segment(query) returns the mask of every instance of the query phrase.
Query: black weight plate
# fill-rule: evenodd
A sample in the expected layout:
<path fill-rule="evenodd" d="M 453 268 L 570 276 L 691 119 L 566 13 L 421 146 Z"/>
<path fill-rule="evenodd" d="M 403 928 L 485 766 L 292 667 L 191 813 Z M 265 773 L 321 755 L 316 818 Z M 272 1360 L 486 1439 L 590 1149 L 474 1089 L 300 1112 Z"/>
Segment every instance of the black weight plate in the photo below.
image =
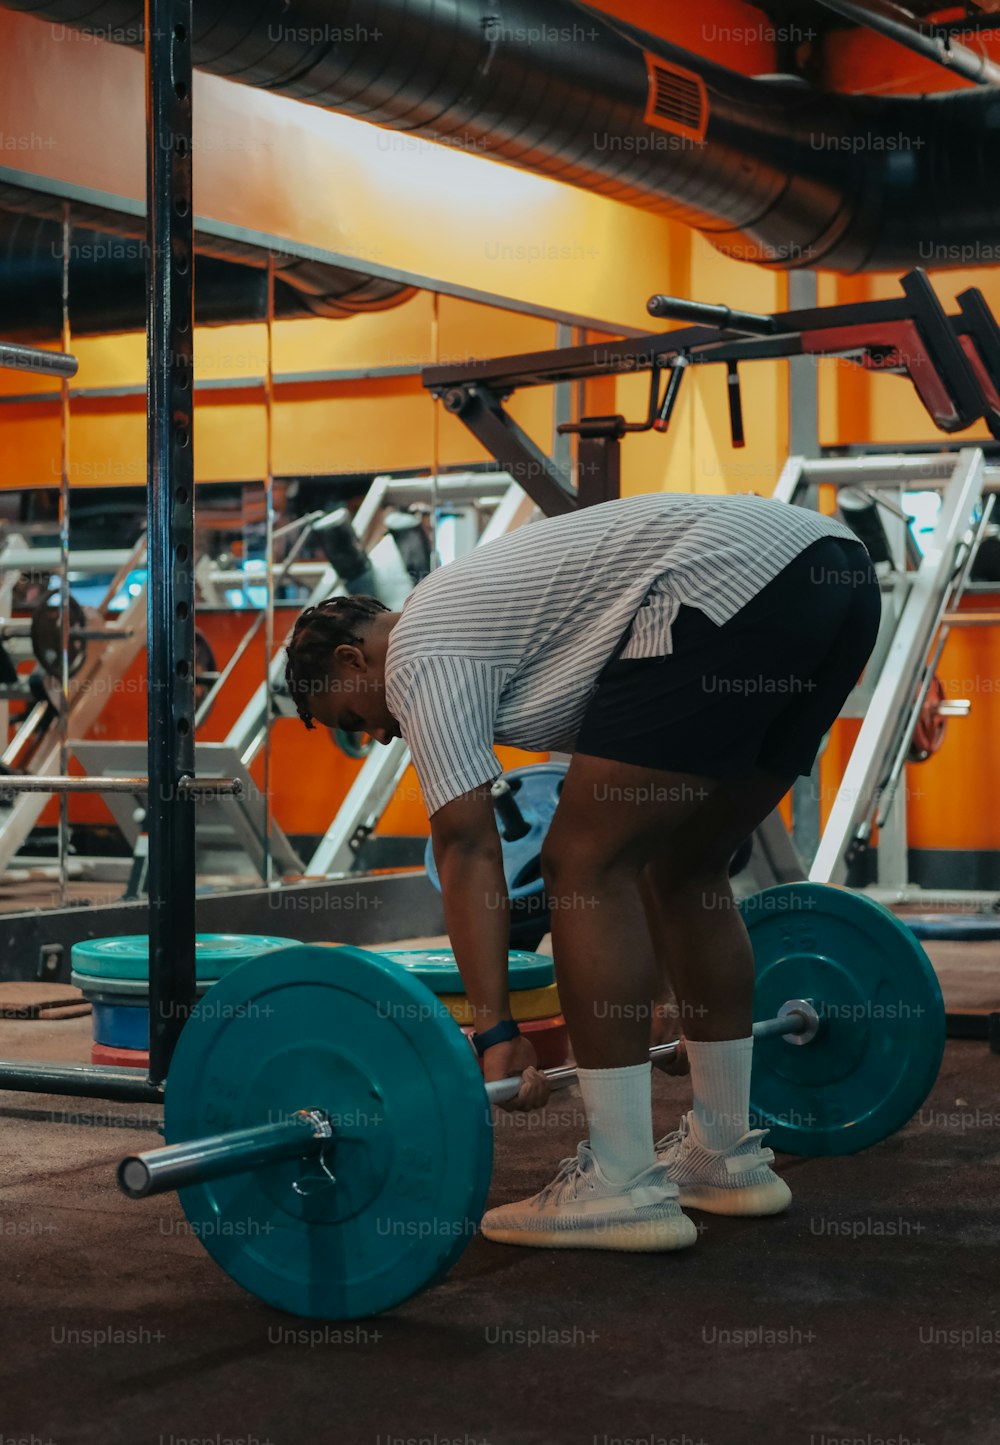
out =
<path fill-rule="evenodd" d="M 58 590 L 51 592 L 33 609 L 30 632 L 32 650 L 37 661 L 45 673 L 57 681 L 62 680 L 62 659 L 63 641 L 61 612 Z M 70 633 L 68 649 L 68 672 L 71 677 L 83 666 L 86 657 L 87 645 L 83 637 Z M 82 607 L 70 593 L 69 600 L 69 621 L 71 629 L 83 629 L 86 625 L 86 617 Z"/>

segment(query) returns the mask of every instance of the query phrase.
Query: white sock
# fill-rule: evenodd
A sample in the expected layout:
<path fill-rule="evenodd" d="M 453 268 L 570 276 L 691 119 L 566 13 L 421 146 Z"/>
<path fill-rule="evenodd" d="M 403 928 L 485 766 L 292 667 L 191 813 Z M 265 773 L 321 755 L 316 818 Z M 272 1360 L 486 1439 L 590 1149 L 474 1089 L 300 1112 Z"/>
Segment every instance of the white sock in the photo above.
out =
<path fill-rule="evenodd" d="M 693 1102 L 691 1121 L 692 1132 L 698 1141 L 710 1150 L 721 1151 L 730 1147 L 750 1129 L 749 1108 L 753 1037 L 728 1041 L 709 1042 L 685 1040 L 691 1067 Z"/>
<path fill-rule="evenodd" d="M 578 1076 L 589 1126 L 591 1147 L 600 1169 L 611 1182 L 625 1182 L 631 1180 L 656 1163 L 653 1141 L 651 1098 L 651 1064 L 647 1062 L 633 1066 L 605 1069 L 577 1069 Z"/>

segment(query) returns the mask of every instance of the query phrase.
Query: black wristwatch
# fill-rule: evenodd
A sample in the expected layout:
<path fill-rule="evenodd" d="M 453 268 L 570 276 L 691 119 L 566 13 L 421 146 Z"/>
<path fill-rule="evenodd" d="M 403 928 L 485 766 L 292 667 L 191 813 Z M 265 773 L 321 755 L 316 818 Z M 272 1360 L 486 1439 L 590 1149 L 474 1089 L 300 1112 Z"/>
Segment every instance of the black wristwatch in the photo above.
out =
<path fill-rule="evenodd" d="M 503 1020 L 482 1033 L 473 1033 L 470 1038 L 480 1058 L 488 1048 L 496 1044 L 509 1041 L 521 1035 L 518 1024 L 512 1020 Z"/>

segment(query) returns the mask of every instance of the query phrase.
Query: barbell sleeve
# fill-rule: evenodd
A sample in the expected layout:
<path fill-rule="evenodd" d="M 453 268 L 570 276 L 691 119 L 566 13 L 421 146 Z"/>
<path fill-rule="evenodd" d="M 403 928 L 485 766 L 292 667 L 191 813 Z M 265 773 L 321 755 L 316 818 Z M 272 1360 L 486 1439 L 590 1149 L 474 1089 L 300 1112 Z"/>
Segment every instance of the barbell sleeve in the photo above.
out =
<path fill-rule="evenodd" d="M 781 1013 L 773 1018 L 755 1022 L 751 1029 L 755 1040 L 776 1036 L 798 1036 L 794 1042 L 806 1042 L 816 1035 L 819 1025 L 819 1016 L 808 1000 L 793 1000 L 784 1005 Z M 520 1075 L 486 1083 L 486 1092 L 491 1104 L 502 1104 L 517 1096 L 523 1083 Z M 565 1087 L 577 1080 L 577 1068 L 573 1064 L 540 1071 L 553 1088 Z M 653 1046 L 649 1052 L 651 1062 L 672 1057 L 678 1053 L 680 1040 Z"/>
<path fill-rule="evenodd" d="M 192 1140 L 126 1157 L 117 1168 L 118 1185 L 126 1195 L 134 1199 L 176 1190 L 187 1185 L 246 1171 L 261 1165 L 318 1154 L 334 1133 L 328 1117 L 320 1110 L 300 1110 L 284 1121 Z"/>

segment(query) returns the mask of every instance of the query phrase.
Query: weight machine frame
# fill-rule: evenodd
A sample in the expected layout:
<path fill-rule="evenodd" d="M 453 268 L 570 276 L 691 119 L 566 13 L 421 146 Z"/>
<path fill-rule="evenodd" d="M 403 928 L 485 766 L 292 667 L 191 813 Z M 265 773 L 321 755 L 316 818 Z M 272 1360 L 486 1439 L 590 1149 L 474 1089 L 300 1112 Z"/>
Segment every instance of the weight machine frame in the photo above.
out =
<path fill-rule="evenodd" d="M 634 431 L 667 431 L 685 373 L 695 365 L 725 365 L 733 447 L 745 445 L 739 364 L 805 356 L 842 358 L 867 370 L 908 377 L 935 427 L 948 434 L 981 421 L 1000 439 L 1000 327 L 978 288 L 959 294 L 957 313 L 948 315 L 922 268 L 900 277 L 901 297 L 761 315 L 679 298 L 653 296 L 647 305 L 650 315 L 696 323 L 663 333 L 424 369 L 422 383 L 521 484 L 546 515 L 560 514 L 620 496 L 621 439 Z M 885 821 L 933 668 L 927 669 L 927 651 L 947 608 L 956 606 L 990 516 L 988 508 L 976 515 L 984 483 L 984 453 L 973 447 L 954 456 L 815 462 L 797 456 L 787 463 L 773 495 L 793 505 L 811 503 L 810 482 L 821 480 L 884 483 L 923 478 L 944 489 L 945 505 L 931 549 L 909 582 L 909 599 L 887 651 L 890 667 L 879 669 L 869 710 L 842 788 L 808 876 L 814 880 L 843 882 L 858 850 L 870 836 L 872 817 L 888 790 L 881 816 Z M 621 415 L 589 416 L 556 427 L 560 435 L 578 435 L 575 478 L 542 452 L 504 408 L 518 389 L 648 371 L 651 385 L 646 417 L 630 423 Z M 757 831 L 750 872 L 757 888 L 805 877 L 805 867 L 777 812 Z"/>
<path fill-rule="evenodd" d="M 938 491 L 942 497 L 938 521 L 917 567 L 907 571 L 901 523 L 897 526 L 892 562 L 882 580 L 884 597 L 882 623 L 871 661 L 840 715 L 861 719 L 861 726 L 809 871 L 811 882 L 845 883 L 853 861 L 869 842 L 875 824 L 879 827 L 878 881 L 864 890 L 886 902 L 920 901 L 920 890 L 908 884 L 905 822 L 907 797 L 901 783 L 914 728 L 951 626 L 963 625 L 957 609 L 993 511 L 996 490 L 1000 490 L 1000 469 L 987 467 L 982 449 L 972 446 L 953 453 L 788 459 L 773 496 L 791 505 L 809 505 L 820 486 L 859 490 L 897 505 L 902 491 Z M 996 896 L 970 891 L 964 896 L 970 904 Z M 796 798 L 796 806 L 816 807 L 814 800 Z M 923 899 L 941 899 L 940 891 L 932 890 Z"/>
<path fill-rule="evenodd" d="M 979 290 L 972 287 L 958 297 L 958 313 L 947 314 L 922 268 L 901 277 L 902 297 L 760 315 L 677 298 L 653 297 L 647 305 L 652 315 L 704 323 L 642 336 L 498 358 L 424 368 L 422 384 L 457 417 L 549 516 L 619 496 L 620 492 L 620 444 L 630 431 L 667 430 L 683 376 L 689 366 L 725 365 L 733 446 L 745 445 L 738 367 L 743 363 L 805 356 L 840 357 L 869 370 L 908 377 L 937 429 L 951 434 L 984 419 L 993 436 L 1000 438 L 1000 327 Z M 650 374 L 650 405 L 645 419 L 630 423 L 620 414 L 586 417 L 557 427 L 560 435 L 577 434 L 576 480 L 543 453 L 505 409 L 505 403 L 518 389 L 645 372 Z M 662 394 L 659 374 L 669 373 Z"/>

